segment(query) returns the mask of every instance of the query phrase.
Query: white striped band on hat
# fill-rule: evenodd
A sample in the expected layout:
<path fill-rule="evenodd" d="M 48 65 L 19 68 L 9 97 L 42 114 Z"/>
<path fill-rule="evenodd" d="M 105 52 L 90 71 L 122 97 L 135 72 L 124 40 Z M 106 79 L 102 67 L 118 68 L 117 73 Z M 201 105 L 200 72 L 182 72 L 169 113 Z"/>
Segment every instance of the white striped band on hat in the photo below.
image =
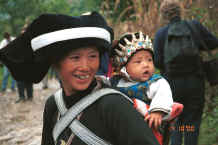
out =
<path fill-rule="evenodd" d="M 111 39 L 110 34 L 106 29 L 97 27 L 82 27 L 78 28 L 73 28 L 60 30 L 48 33 L 43 34 L 32 39 L 31 42 L 31 46 L 33 50 L 34 51 L 35 51 L 41 48 L 57 42 L 68 40 L 83 38 L 97 38 L 105 40 L 111 43 Z"/>

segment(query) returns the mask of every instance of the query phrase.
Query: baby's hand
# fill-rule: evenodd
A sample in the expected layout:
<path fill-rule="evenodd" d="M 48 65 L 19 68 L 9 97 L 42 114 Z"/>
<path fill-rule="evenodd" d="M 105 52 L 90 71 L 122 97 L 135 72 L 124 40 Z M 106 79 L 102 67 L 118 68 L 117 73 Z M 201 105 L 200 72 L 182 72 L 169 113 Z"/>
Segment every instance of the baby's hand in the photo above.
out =
<path fill-rule="evenodd" d="M 156 112 L 152 112 L 148 115 L 145 117 L 145 121 L 148 121 L 149 126 L 151 129 L 153 124 L 153 127 L 157 130 L 160 125 L 161 125 L 162 121 L 162 116 L 165 114 L 163 112 L 157 111 Z"/>

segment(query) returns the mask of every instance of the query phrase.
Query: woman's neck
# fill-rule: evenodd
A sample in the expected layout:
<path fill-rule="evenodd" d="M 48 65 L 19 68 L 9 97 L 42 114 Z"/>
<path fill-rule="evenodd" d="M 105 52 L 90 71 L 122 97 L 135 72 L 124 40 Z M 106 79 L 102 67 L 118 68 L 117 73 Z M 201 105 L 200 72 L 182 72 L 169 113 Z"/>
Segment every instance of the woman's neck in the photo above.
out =
<path fill-rule="evenodd" d="M 72 96 L 78 94 L 83 94 L 84 91 L 84 93 L 89 92 L 89 91 L 94 89 L 96 85 L 97 84 L 95 78 L 91 83 L 87 89 L 79 91 L 80 90 L 76 90 L 72 88 L 67 88 L 62 86 L 63 89 L 66 96 Z"/>

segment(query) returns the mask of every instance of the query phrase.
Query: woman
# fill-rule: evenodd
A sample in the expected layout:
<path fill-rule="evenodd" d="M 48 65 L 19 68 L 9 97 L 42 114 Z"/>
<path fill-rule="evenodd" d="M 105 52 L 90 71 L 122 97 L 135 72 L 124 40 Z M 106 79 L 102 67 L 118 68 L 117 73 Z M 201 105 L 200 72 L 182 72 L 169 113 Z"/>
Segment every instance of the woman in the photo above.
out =
<path fill-rule="evenodd" d="M 27 77 L 20 71 L 16 75 L 14 68 L 15 61 L 15 55 L 13 60 L 5 56 L 5 54 L 11 54 L 11 58 L 14 53 L 5 50 L 0 54 L 3 61 L 10 66 L 11 70 L 18 79 L 27 80 L 37 82 L 41 80 L 48 70 L 51 65 L 55 68 L 59 75 L 61 82 L 61 90 L 48 98 L 45 105 L 43 120 L 42 145 L 66 145 L 64 144 L 73 145 L 95 144 L 101 145 L 105 144 L 124 145 L 158 145 L 157 141 L 152 133 L 151 129 L 145 124 L 143 119 L 137 111 L 133 107 L 130 101 L 122 95 L 110 89 L 110 93 L 103 92 L 107 86 L 99 82 L 95 79 L 95 75 L 98 70 L 100 62 L 100 57 L 110 46 L 113 36 L 113 32 L 101 15 L 96 12 L 92 12 L 78 17 L 72 17 L 64 15 L 53 15 L 49 14 L 43 15 L 36 19 L 29 27 L 25 33 L 22 40 L 31 41 L 32 51 L 26 50 L 33 54 L 31 58 L 29 53 L 17 58 L 21 60 L 19 66 L 31 68 L 30 72 L 33 73 L 33 77 Z M 96 96 L 101 96 L 95 100 Z M 88 106 L 84 108 L 84 104 Z M 74 118 L 71 116 L 77 116 Z"/>

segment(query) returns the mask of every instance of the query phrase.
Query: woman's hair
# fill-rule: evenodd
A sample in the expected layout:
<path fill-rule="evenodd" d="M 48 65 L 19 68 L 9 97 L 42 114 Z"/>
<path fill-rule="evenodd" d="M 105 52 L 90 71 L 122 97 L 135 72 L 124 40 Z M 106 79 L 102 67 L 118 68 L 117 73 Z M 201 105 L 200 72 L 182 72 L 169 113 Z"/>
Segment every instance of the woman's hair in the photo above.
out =
<path fill-rule="evenodd" d="M 181 4 L 178 0 L 163 0 L 162 4 L 161 2 L 160 11 L 162 20 L 169 21 L 174 17 L 178 16 L 179 17 L 183 16 L 182 15 L 183 8 Z"/>

